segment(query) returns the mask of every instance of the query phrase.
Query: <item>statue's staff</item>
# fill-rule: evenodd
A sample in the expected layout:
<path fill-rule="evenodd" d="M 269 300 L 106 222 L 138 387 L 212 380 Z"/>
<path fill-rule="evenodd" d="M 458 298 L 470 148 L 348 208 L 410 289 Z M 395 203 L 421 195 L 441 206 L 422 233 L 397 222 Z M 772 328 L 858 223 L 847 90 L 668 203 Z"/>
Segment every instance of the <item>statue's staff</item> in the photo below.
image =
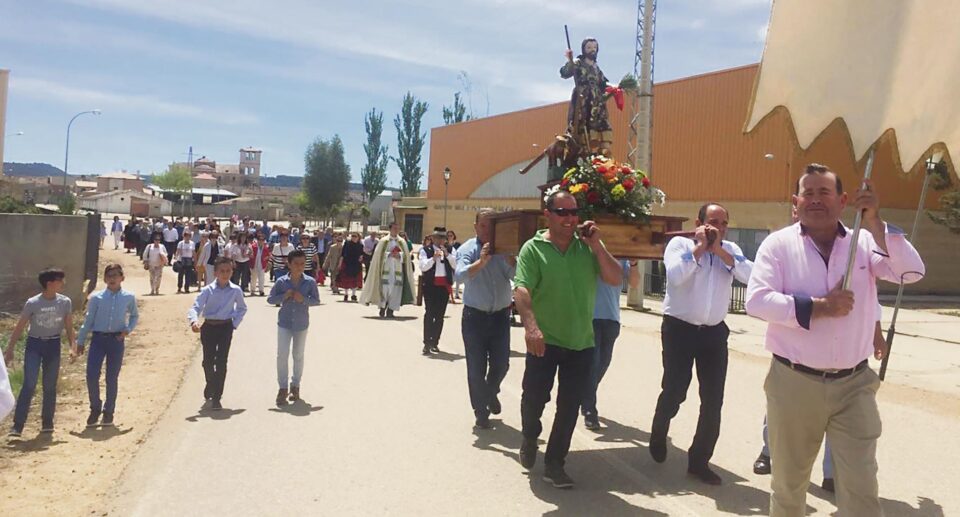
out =
<path fill-rule="evenodd" d="M 572 53 L 572 48 L 570 40 L 568 28 L 566 24 L 564 25 L 567 47 Z"/>

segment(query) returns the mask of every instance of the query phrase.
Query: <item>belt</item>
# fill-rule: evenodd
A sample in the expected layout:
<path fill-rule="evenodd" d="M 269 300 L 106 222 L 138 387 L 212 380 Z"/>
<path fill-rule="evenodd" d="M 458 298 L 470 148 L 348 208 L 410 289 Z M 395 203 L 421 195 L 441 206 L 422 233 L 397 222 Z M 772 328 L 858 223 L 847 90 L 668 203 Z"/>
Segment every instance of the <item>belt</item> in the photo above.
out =
<path fill-rule="evenodd" d="M 59 341 L 61 340 L 61 336 L 60 335 L 49 337 L 43 337 L 29 336 L 29 335 L 26 337 L 43 341 L 48 341 L 55 340 Z"/>
<path fill-rule="evenodd" d="M 683 320 L 670 315 L 664 314 L 663 317 L 665 320 L 669 320 L 698 331 L 703 330 L 715 329 L 724 324 L 723 322 L 719 323 L 715 325 L 692 324 Z"/>
<path fill-rule="evenodd" d="M 94 331 L 91 333 L 95 336 L 118 336 L 123 332 L 106 332 Z"/>
<path fill-rule="evenodd" d="M 509 307 L 506 307 L 499 309 L 489 311 L 481 309 L 476 308 L 471 306 L 464 306 L 464 309 L 468 309 L 475 312 L 481 313 L 487 315 L 493 315 L 505 311 L 509 309 Z"/>
<path fill-rule="evenodd" d="M 210 325 L 218 326 L 223 325 L 230 323 L 232 323 L 232 320 L 228 319 L 205 319 L 203 324 L 205 325 L 209 324 Z"/>
<path fill-rule="evenodd" d="M 775 359 L 794 370 L 807 374 L 827 379 L 837 379 L 849 376 L 866 368 L 869 360 L 865 359 L 855 366 L 851 368 L 841 369 L 826 369 L 822 370 L 809 367 L 798 363 L 794 363 L 788 359 L 774 354 Z"/>

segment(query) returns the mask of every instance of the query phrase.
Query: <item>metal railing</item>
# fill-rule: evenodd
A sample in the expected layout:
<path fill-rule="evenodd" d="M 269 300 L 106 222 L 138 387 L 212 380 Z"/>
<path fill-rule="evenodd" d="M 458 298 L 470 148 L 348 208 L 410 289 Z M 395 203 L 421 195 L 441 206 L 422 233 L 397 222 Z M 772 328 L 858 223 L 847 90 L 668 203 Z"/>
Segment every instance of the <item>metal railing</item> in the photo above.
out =
<path fill-rule="evenodd" d="M 644 281 L 645 295 L 650 298 L 661 299 L 665 296 L 667 282 L 665 275 L 658 273 L 653 273 L 645 275 Z M 728 310 L 731 313 L 745 313 L 745 301 L 746 285 L 734 279 Z"/>

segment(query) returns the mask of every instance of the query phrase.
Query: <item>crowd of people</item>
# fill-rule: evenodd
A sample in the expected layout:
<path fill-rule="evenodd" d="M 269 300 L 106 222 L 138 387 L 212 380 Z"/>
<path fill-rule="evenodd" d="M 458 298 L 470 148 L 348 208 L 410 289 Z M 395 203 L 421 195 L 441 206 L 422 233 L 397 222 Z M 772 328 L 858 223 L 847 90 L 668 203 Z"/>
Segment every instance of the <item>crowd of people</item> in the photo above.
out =
<path fill-rule="evenodd" d="M 580 222 L 577 198 L 561 190 L 545 198 L 546 227 L 525 243 L 516 257 L 492 253 L 490 209 L 477 212 L 476 236 L 460 244 L 453 233 L 437 227 L 417 252 L 395 222 L 384 236 L 289 228 L 234 219 L 224 228 L 214 220 L 131 221 L 123 228 L 116 217 L 111 228 L 115 245 L 137 254 L 150 271 L 151 295 L 159 294 L 162 268 L 172 263 L 178 271 L 178 293 L 197 286 L 200 292 L 187 317 L 192 330 L 200 334 L 206 383 L 203 396 L 212 409 L 221 409 L 231 337 L 247 313 L 246 296 L 264 296 L 266 274 L 274 281 L 265 302 L 278 306 L 277 406 L 299 400 L 310 307 L 319 304 L 318 287 L 329 277 L 331 291 L 347 300 L 377 306 L 380 318 L 390 319 L 421 296 L 424 304 L 422 355 L 438 354 L 446 307 L 463 292 L 461 330 L 466 359 L 468 395 L 477 432 L 494 427 L 489 415 L 501 414 L 500 386 L 509 368 L 511 310 L 521 314 L 526 352 L 522 382 L 520 464 L 528 470 L 536 466 L 544 411 L 556 383 L 556 412 L 544 455 L 543 479 L 561 489 L 575 485 L 564 465 L 579 415 L 588 429 L 599 430 L 597 390 L 611 362 L 620 327 L 620 294 L 625 276 L 635 286 L 639 275 L 635 261 L 626 265 L 612 256 L 602 242 L 603 230 L 591 221 Z M 650 430 L 649 453 L 656 462 L 665 462 L 670 423 L 686 396 L 694 371 L 699 381 L 699 421 L 686 459 L 690 476 L 711 486 L 723 483 L 710 464 L 720 433 L 730 331 L 725 322 L 733 280 L 745 283 L 747 313 L 769 323 L 764 343 L 772 356 L 764 387 L 767 401 L 763 451 L 753 467 L 758 474 L 772 473 L 771 515 L 802 516 L 812 467 L 824 438 L 829 439 L 830 490 L 836 490 L 838 508 L 848 515 L 882 515 L 878 496 L 876 446 L 881 427 L 875 394 L 879 381 L 866 360 L 886 353 L 879 331 L 876 280 L 914 282 L 923 276 L 924 263 L 900 230 L 880 219 L 878 198 L 869 181 L 848 197 L 838 176 L 825 166 L 810 164 L 796 184 L 795 223 L 769 235 L 751 262 L 736 244 L 725 239 L 731 214 L 722 204 L 710 202 L 699 208 L 692 236 L 672 238 L 664 252 L 667 286 L 661 327 L 663 376 Z M 104 270 L 105 289 L 91 296 L 79 335 L 73 336 L 70 299 L 60 294 L 66 278 L 60 269 L 40 273 L 41 293 L 27 301 L 4 355 L 10 362 L 14 344 L 29 323 L 23 387 L 17 400 L 12 435 L 20 436 L 41 370 L 43 379 L 42 430 L 52 433 L 61 337 L 65 332 L 74 358 L 82 353 L 87 336 L 92 335 L 87 366 L 91 425 L 112 425 L 125 337 L 137 326 L 135 295 L 122 288 L 123 267 L 112 263 Z M 839 219 L 848 202 L 864 214 L 851 278 L 843 282 L 853 233 Z M 106 401 L 100 400 L 99 377 L 106 362 Z"/>

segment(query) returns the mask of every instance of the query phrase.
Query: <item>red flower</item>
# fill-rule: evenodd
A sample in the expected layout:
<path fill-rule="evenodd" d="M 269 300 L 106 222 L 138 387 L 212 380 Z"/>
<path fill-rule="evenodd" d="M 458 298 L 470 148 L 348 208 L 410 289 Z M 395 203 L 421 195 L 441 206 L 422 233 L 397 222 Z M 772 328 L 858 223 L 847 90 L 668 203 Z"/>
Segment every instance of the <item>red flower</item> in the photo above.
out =
<path fill-rule="evenodd" d="M 593 190 L 592 190 L 587 193 L 587 194 L 586 198 L 589 204 L 594 204 L 600 201 L 600 195 L 597 191 Z"/>
<path fill-rule="evenodd" d="M 622 184 L 625 189 L 625 190 L 629 192 L 633 190 L 636 184 L 636 181 L 632 178 L 626 178 L 622 183 Z"/>
<path fill-rule="evenodd" d="M 569 179 L 566 178 L 562 179 L 562 180 L 560 184 L 562 187 L 566 187 L 569 183 Z"/>
<path fill-rule="evenodd" d="M 647 177 L 643 177 L 645 178 L 642 178 L 642 184 L 645 188 L 650 186 L 650 181 Z"/>
<path fill-rule="evenodd" d="M 627 166 L 623 166 L 622 169 L 623 174 L 628 174 L 632 173 L 632 170 Z"/>
<path fill-rule="evenodd" d="M 596 167 L 596 171 L 600 174 L 606 174 L 608 170 L 606 166 L 602 165 L 600 165 Z"/>

